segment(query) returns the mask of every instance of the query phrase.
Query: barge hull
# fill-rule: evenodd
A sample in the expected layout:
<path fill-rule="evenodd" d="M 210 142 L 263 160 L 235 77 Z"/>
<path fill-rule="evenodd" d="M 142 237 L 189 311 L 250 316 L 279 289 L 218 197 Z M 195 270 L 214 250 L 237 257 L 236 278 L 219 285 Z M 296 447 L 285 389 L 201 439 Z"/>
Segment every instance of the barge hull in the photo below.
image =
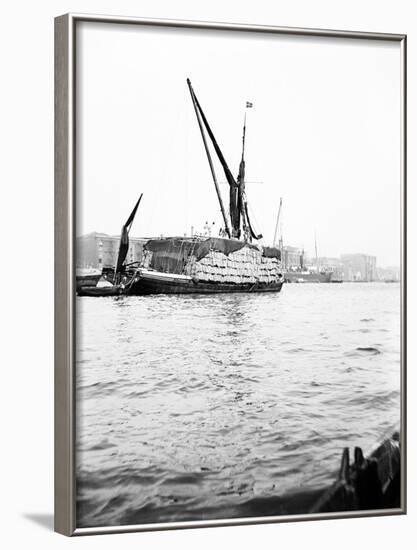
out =
<path fill-rule="evenodd" d="M 249 283 L 241 284 L 214 283 L 191 280 L 178 281 L 162 280 L 156 280 L 141 278 L 133 284 L 129 290 L 129 295 L 171 294 L 208 294 L 231 293 L 280 292 L 283 284 L 283 282 L 268 284 L 253 284 Z"/>

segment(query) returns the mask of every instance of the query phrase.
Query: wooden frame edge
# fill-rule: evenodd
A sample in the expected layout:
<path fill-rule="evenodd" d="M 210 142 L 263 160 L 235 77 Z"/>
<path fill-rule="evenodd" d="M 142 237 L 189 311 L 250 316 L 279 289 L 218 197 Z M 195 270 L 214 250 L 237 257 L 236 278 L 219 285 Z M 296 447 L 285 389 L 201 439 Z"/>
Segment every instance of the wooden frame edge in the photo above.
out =
<path fill-rule="evenodd" d="M 73 205 L 73 50 L 73 28 L 71 16 L 65 15 L 55 18 L 55 105 L 55 154 L 54 158 L 55 196 L 55 230 L 54 249 L 55 253 L 54 316 L 55 323 L 54 340 L 54 437 L 54 531 L 69 536 L 75 532 L 75 487 L 74 464 L 74 405 L 73 328 Z"/>

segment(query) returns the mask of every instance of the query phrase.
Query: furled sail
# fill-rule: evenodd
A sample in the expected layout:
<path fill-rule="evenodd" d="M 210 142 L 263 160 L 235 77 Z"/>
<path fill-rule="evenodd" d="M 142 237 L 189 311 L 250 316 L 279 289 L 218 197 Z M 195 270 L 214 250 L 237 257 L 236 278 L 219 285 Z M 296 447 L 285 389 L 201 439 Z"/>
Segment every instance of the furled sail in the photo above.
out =
<path fill-rule="evenodd" d="M 119 250 L 116 267 L 116 273 L 119 273 L 121 270 L 124 262 L 126 258 L 129 247 L 129 233 L 130 229 L 135 217 L 138 207 L 142 198 L 143 194 L 141 194 L 136 204 L 127 220 L 123 226 L 122 229 L 120 241 Z"/>

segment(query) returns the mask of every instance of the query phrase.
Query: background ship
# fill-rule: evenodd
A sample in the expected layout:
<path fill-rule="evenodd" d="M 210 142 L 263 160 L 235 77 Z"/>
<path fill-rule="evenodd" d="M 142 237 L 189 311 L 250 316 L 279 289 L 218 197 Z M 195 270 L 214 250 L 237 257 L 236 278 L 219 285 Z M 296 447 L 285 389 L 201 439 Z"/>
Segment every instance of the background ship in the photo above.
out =
<path fill-rule="evenodd" d="M 343 272 L 339 269 L 329 269 L 328 267 L 324 268 L 320 265 L 317 250 L 317 239 L 315 235 L 315 262 L 309 266 L 305 265 L 305 257 L 304 250 L 302 250 L 298 258 L 298 263 L 289 265 L 287 259 L 283 257 L 283 270 L 285 282 L 292 283 L 343 283 Z M 281 236 L 280 245 L 281 252 L 283 249 L 282 242 L 282 238 Z"/>
<path fill-rule="evenodd" d="M 314 283 L 327 283 L 331 282 L 332 272 L 319 272 L 299 270 L 289 270 L 284 272 L 285 282 L 292 283 L 305 283 L 309 282 Z"/>

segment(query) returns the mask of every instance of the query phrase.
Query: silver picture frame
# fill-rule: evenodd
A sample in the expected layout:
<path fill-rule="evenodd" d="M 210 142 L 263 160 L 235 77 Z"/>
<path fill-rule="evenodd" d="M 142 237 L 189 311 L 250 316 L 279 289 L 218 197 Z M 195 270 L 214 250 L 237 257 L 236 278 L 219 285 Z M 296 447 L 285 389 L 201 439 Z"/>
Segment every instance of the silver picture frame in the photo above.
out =
<path fill-rule="evenodd" d="M 406 513 L 406 283 L 406 160 L 407 141 L 406 130 L 407 37 L 403 34 L 396 34 L 250 25 L 210 22 L 156 19 L 144 19 L 132 17 L 73 14 L 67 14 L 55 18 L 55 410 L 55 531 L 67 536 L 157 530 L 311 520 L 402 514 Z M 75 355 L 74 348 L 76 333 L 75 314 L 75 224 L 76 124 L 76 29 L 79 22 L 106 23 L 125 25 L 222 30 L 232 33 L 249 32 L 282 35 L 371 40 L 397 42 L 401 49 L 401 161 L 401 406 L 401 508 L 393 509 L 317 514 L 231 519 L 92 528 L 76 528 L 75 431 Z"/>

